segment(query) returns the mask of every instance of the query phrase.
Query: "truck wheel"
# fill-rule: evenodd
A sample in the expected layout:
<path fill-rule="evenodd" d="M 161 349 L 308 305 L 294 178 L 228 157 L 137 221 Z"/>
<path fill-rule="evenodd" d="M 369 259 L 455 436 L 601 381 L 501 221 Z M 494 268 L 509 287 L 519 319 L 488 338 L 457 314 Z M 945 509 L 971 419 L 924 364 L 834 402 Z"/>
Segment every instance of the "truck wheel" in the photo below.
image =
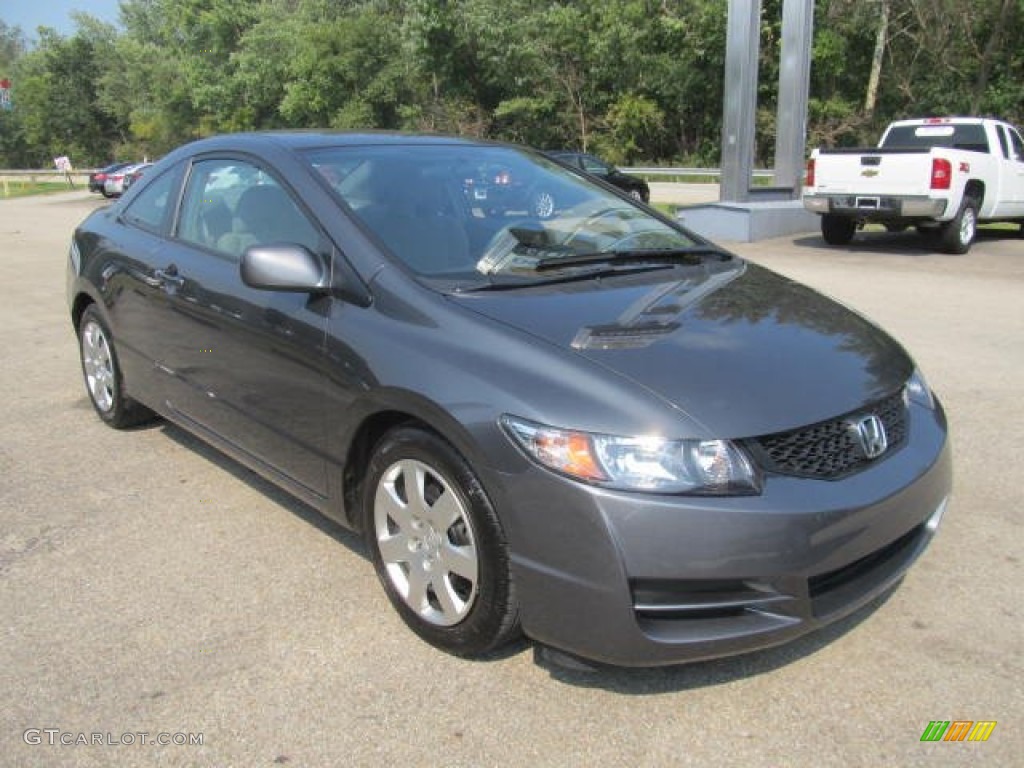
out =
<path fill-rule="evenodd" d="M 856 222 L 852 219 L 832 214 L 824 214 L 821 220 L 821 230 L 824 241 L 831 245 L 844 245 L 849 243 L 852 239 L 856 230 Z"/>
<path fill-rule="evenodd" d="M 943 225 L 941 231 L 941 245 L 943 250 L 948 253 L 957 254 L 967 253 L 975 237 L 977 228 L 977 202 L 971 198 L 965 198 L 956 216 L 951 220 Z"/>

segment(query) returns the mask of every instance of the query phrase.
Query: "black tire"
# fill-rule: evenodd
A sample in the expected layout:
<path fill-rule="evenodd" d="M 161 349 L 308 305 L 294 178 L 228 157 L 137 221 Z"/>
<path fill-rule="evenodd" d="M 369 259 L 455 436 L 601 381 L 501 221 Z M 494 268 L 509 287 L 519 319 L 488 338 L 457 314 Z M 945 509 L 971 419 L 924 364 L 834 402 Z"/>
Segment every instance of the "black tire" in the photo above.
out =
<path fill-rule="evenodd" d="M 976 236 L 977 230 L 977 218 L 978 204 L 973 198 L 965 197 L 956 215 L 953 219 L 942 225 L 940 232 L 940 245 L 943 251 L 953 254 L 964 254 L 968 252 Z"/>
<path fill-rule="evenodd" d="M 639 188 L 633 188 L 629 190 L 628 194 L 633 200 L 641 202 L 645 202 L 643 191 Z"/>
<path fill-rule="evenodd" d="M 105 198 L 110 199 L 114 197 L 114 194 L 110 193 L 108 193 L 105 189 L 101 189 L 100 191 Z"/>
<path fill-rule="evenodd" d="M 851 241 L 856 230 L 856 220 L 833 214 L 824 214 L 821 219 L 821 230 L 824 241 L 831 245 L 846 245 Z"/>
<path fill-rule="evenodd" d="M 79 350 L 83 376 L 88 396 L 98 416 L 111 427 L 121 429 L 137 425 L 155 418 L 155 414 L 143 405 L 125 395 L 124 381 L 110 331 L 95 305 L 90 305 L 84 310 L 79 323 Z"/>
<path fill-rule="evenodd" d="M 504 532 L 488 497 L 469 465 L 450 444 L 431 432 L 407 425 L 390 431 L 377 443 L 368 467 L 362 495 L 363 532 L 376 572 L 388 597 L 406 624 L 425 641 L 456 656 L 475 657 L 494 651 L 520 634 L 519 611 Z M 406 479 L 422 477 L 422 488 L 409 493 Z"/>

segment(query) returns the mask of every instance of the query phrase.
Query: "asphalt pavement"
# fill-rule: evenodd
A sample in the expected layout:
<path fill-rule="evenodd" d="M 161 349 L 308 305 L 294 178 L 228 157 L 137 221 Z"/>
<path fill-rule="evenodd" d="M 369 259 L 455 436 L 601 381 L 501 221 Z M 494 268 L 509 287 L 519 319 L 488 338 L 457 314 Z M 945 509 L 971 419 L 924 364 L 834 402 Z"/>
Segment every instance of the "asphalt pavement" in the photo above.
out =
<path fill-rule="evenodd" d="M 1020 766 L 1024 749 L 1024 628 L 1020 598 L 1024 409 L 1024 241 L 1014 233 L 985 234 L 968 256 L 935 255 L 912 234 L 870 233 L 844 248 L 824 248 L 816 233 L 729 246 L 751 259 L 817 287 L 878 321 L 911 350 L 947 407 L 955 446 L 956 487 L 952 505 L 934 543 L 894 592 L 847 620 L 784 647 L 743 657 L 668 669 L 579 671 L 549 665 L 525 642 L 492 660 L 469 662 L 443 655 L 409 633 L 388 604 L 359 540 L 173 426 L 161 424 L 126 432 L 111 431 L 94 416 L 85 393 L 63 291 L 68 242 L 75 224 L 103 201 L 80 192 L 0 202 L 0 566 L 0 764 L 14 766 L 261 766 L 844 766 Z M 997 721 L 987 743 L 921 742 L 923 731 L 932 720 Z"/>

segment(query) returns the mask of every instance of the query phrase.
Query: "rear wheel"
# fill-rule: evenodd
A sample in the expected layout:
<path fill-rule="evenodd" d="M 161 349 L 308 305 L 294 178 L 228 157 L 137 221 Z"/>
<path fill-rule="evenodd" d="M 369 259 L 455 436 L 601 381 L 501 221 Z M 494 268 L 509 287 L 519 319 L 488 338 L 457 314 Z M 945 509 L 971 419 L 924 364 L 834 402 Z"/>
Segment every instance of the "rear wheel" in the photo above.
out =
<path fill-rule="evenodd" d="M 822 216 L 821 225 L 821 231 L 825 242 L 831 245 L 844 245 L 849 243 L 852 239 L 856 230 L 856 223 L 853 219 L 833 214 L 826 214 Z"/>
<path fill-rule="evenodd" d="M 95 305 L 91 305 L 83 312 L 79 325 L 80 356 L 84 380 L 91 403 L 101 419 L 113 428 L 123 428 L 136 425 L 152 419 L 154 415 L 151 411 L 124 394 L 124 383 L 110 332 Z"/>
<path fill-rule="evenodd" d="M 363 495 L 363 531 L 378 577 L 394 607 L 408 626 L 423 639 L 441 649 L 460 656 L 478 656 L 500 647 L 519 633 L 519 614 L 503 529 L 479 481 L 465 460 L 444 439 L 417 427 L 399 427 L 381 438 L 369 463 Z"/>
<path fill-rule="evenodd" d="M 948 253 L 957 254 L 967 253 L 976 236 L 978 203 L 973 198 L 965 198 L 956 216 L 942 226 L 940 238 L 942 249 Z"/>

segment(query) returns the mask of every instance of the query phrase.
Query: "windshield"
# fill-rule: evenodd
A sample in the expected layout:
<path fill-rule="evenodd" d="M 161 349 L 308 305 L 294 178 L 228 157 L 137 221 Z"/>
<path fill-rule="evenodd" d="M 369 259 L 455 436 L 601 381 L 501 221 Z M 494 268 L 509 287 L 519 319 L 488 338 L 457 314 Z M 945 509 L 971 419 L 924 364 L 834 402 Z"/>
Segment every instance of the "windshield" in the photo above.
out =
<path fill-rule="evenodd" d="M 351 210 L 395 256 L 421 276 L 459 281 L 548 279 L 564 258 L 566 270 L 581 268 L 578 257 L 629 252 L 632 256 L 683 251 L 699 245 L 693 238 L 623 198 L 539 155 L 509 147 L 460 145 L 393 145 L 324 148 L 308 152 L 306 158 Z"/>

